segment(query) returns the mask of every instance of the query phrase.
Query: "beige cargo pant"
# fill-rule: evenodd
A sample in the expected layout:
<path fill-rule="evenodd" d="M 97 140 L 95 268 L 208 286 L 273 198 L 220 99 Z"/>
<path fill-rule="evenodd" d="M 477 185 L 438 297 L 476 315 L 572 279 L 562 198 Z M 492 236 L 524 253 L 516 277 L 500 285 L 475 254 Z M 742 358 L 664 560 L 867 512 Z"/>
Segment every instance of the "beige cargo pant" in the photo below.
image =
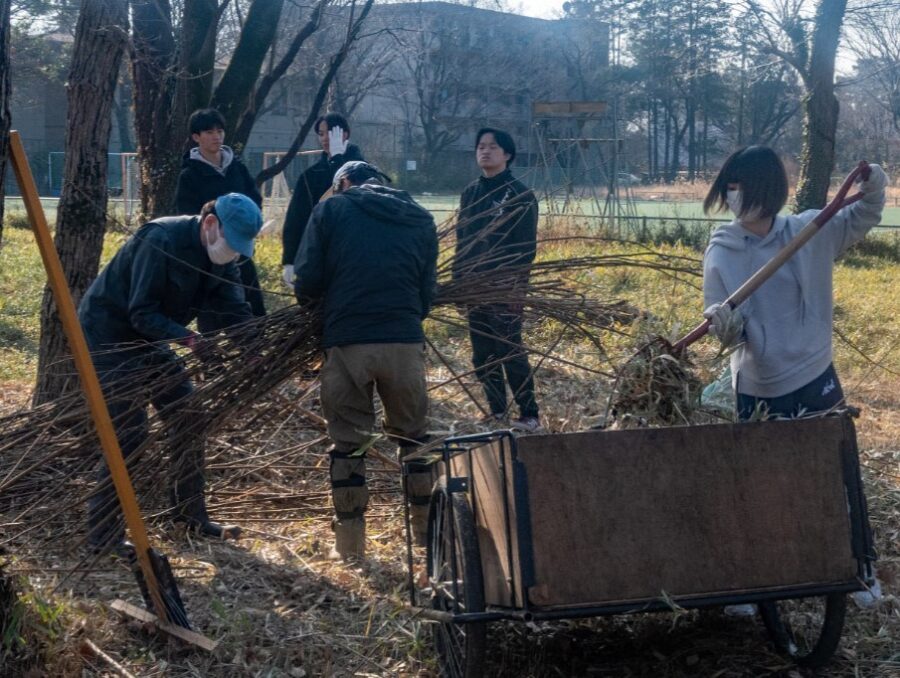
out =
<path fill-rule="evenodd" d="M 378 393 L 384 409 L 383 430 L 397 441 L 403 455 L 412 451 L 425 440 L 427 427 L 427 398 L 425 377 L 424 344 L 388 343 L 384 344 L 356 344 L 325 349 L 325 361 L 320 374 L 320 398 L 329 436 L 333 443 L 331 458 L 332 495 L 337 521 L 361 519 L 368 503 L 365 455 L 363 450 L 377 431 L 374 392 Z M 413 504 L 424 505 L 426 514 L 430 485 L 430 471 L 423 470 L 419 473 L 411 474 L 405 485 Z"/>

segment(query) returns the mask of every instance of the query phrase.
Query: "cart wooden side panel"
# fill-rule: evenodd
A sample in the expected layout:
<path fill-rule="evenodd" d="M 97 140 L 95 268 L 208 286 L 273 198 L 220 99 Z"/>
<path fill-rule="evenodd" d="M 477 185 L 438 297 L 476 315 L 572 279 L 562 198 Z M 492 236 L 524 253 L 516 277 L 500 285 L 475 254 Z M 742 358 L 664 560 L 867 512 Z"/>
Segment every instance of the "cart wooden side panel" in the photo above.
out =
<path fill-rule="evenodd" d="M 519 574 L 522 570 L 518 533 L 515 529 L 507 530 L 505 521 L 510 520 L 512 525 L 516 525 L 517 515 L 514 499 L 515 493 L 512 456 L 508 444 L 497 443 L 476 449 L 474 454 L 456 456 L 451 462 L 454 475 L 470 478 L 470 486 L 475 488 L 473 507 L 483 572 L 486 604 L 520 608 L 525 603 L 522 579 Z M 506 475 L 506 494 L 503 488 L 504 466 L 511 471 Z M 510 510 L 508 514 L 504 511 L 504 498 Z"/>
<path fill-rule="evenodd" d="M 473 449 L 468 474 L 473 485 L 488 604 L 521 607 L 525 585 L 530 603 L 540 607 L 572 606 L 672 598 L 691 598 L 854 581 L 857 574 L 844 480 L 845 424 L 839 417 L 809 420 L 520 437 L 516 462 L 499 444 Z M 508 557 L 501 477 L 495 469 L 502 454 L 508 466 L 517 464 L 518 479 L 508 473 L 508 512 L 514 540 L 512 563 Z M 525 530 L 514 527 L 524 521 Z"/>

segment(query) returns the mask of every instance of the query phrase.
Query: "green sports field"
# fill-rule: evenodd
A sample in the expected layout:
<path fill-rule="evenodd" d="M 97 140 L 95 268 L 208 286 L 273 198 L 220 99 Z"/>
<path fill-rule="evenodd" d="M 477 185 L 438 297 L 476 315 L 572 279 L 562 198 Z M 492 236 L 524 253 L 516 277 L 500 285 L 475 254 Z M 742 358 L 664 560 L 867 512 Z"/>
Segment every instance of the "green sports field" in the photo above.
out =
<path fill-rule="evenodd" d="M 629 205 L 622 204 L 623 211 L 633 206 L 634 212 L 638 217 L 669 219 L 707 219 L 703 212 L 701 201 L 671 201 L 637 200 Z M 420 203 L 433 212 L 439 221 L 445 218 L 458 207 L 458 195 L 426 195 L 414 196 Z M 569 212 L 582 215 L 595 215 L 601 213 L 593 200 L 580 200 L 565 206 L 562 200 L 556 200 L 552 206 L 555 213 Z M 882 225 L 900 227 L 900 206 L 885 207 Z M 551 204 L 546 200 L 541 200 L 541 210 L 544 215 L 550 212 Z M 712 219 L 725 219 L 728 215 L 712 215 Z"/>

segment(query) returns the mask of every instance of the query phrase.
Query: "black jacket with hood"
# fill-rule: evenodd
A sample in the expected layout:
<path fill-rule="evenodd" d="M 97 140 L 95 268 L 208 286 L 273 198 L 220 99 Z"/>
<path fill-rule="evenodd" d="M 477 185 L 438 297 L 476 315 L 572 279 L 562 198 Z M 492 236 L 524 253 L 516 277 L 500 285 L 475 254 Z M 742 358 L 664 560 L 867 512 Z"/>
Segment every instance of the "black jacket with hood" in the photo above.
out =
<path fill-rule="evenodd" d="M 374 184 L 366 184 L 348 189 L 316 206 L 294 262 L 296 278 L 295 291 L 299 299 L 322 299 L 324 321 L 323 347 L 365 343 L 416 343 L 425 341 L 421 322 L 429 313 L 435 291 L 438 244 L 435 223 L 430 213 L 419 205 L 405 192 Z"/>
<path fill-rule="evenodd" d="M 262 209 L 262 198 L 247 168 L 228 146 L 222 146 L 225 163 L 224 173 L 218 171 L 211 165 L 198 157 L 199 149 L 193 148 L 184 155 L 176 190 L 176 212 L 186 215 L 198 215 L 206 203 L 230 192 L 236 192 L 247 196 Z M 239 270 L 245 296 L 255 316 L 266 316 L 265 305 L 257 270 L 253 261 L 242 255 L 239 260 Z M 201 330 L 205 332 L 210 325 L 204 315 L 200 320 Z"/>
<path fill-rule="evenodd" d="M 176 210 L 179 214 L 194 215 L 199 214 L 204 204 L 230 192 L 236 192 L 245 195 L 255 202 L 258 207 L 262 208 L 262 198 L 251 175 L 241 160 L 234 156 L 230 148 L 223 146 L 221 151 L 227 155 L 229 160 L 223 173 L 218 171 L 211 165 L 203 160 L 197 159 L 193 149 L 184 155 L 176 191 Z"/>
<path fill-rule="evenodd" d="M 364 159 L 357 145 L 349 144 L 343 154 L 330 157 L 323 151 L 318 160 L 300 175 L 293 192 L 285 217 L 282 236 L 283 242 L 283 250 L 282 265 L 293 264 L 301 241 L 314 207 L 331 186 L 335 174 L 345 162 Z"/>

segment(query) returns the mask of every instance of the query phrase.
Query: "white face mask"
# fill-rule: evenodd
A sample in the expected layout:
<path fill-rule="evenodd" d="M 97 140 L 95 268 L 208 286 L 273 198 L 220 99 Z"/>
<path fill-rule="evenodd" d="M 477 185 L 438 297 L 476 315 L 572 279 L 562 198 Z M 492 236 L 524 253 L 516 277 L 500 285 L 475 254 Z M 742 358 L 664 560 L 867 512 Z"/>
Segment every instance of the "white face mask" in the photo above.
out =
<path fill-rule="evenodd" d="M 204 234 L 205 246 L 210 260 L 217 265 L 224 265 L 237 259 L 240 254 L 229 246 L 225 238 L 221 236 L 217 237 L 210 243 L 209 230 Z"/>
<path fill-rule="evenodd" d="M 738 189 L 728 189 L 726 193 L 726 202 L 730 210 L 734 213 L 735 217 L 739 217 L 742 206 L 742 192 Z"/>
<path fill-rule="evenodd" d="M 740 189 L 726 190 L 726 202 L 729 208 L 734 214 L 737 221 L 742 222 L 751 222 L 759 219 L 760 210 L 756 208 L 746 211 L 742 216 L 741 211 L 743 209 L 742 198 L 742 192 Z"/>

